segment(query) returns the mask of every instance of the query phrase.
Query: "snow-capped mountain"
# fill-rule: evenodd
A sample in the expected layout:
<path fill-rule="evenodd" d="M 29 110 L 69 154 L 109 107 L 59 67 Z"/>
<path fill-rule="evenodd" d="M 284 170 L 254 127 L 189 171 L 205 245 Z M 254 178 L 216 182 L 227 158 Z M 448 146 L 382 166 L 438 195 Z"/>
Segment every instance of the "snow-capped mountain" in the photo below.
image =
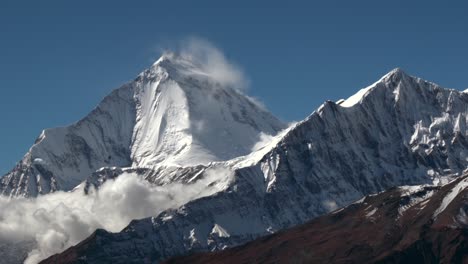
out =
<path fill-rule="evenodd" d="M 171 259 L 168 263 L 214 264 L 241 263 L 251 260 L 258 263 L 448 263 L 466 263 L 468 259 L 468 202 L 466 198 L 468 194 L 468 176 L 466 174 L 443 186 L 432 186 L 428 185 L 395 187 L 376 195 L 367 196 L 352 204 L 304 224 L 226 251 L 211 253 L 202 253 Z"/>
<path fill-rule="evenodd" d="M 70 126 L 44 130 L 30 150 L 11 172 L 1 178 L 0 194 L 15 196 L 34 196 L 60 190 L 71 190 L 95 172 L 104 167 L 138 167 L 183 166 L 205 164 L 214 161 L 226 160 L 248 154 L 262 136 L 275 134 L 286 126 L 252 100 L 234 88 L 222 83 L 198 66 L 196 61 L 173 54 L 166 54 L 147 70 L 142 73 L 133 81 L 112 92 L 85 118 Z"/>
<path fill-rule="evenodd" d="M 443 184 L 462 174 L 468 165 L 467 140 L 468 132 L 466 128 L 468 109 L 468 94 L 459 91 L 442 88 L 435 84 L 407 75 L 401 69 L 396 69 L 348 99 L 336 103 L 328 101 L 306 119 L 290 127 L 275 137 L 267 144 L 252 153 L 223 162 L 218 162 L 190 169 L 186 166 L 183 173 L 172 173 L 170 177 L 188 179 L 213 166 L 222 167 L 232 170 L 235 176 L 230 185 L 212 196 L 194 200 L 175 210 L 167 210 L 156 216 L 134 221 L 120 233 L 110 233 L 100 229 L 86 240 L 57 257 L 67 259 L 71 256 L 85 258 L 88 263 L 100 263 L 104 260 L 115 263 L 126 263 L 134 261 L 158 261 L 174 256 L 196 251 L 218 250 L 244 243 L 264 235 L 305 222 L 313 218 L 349 204 L 365 195 L 382 191 L 395 186 L 421 184 Z M 163 178 L 165 173 L 145 172 L 145 177 L 151 181 Z M 94 176 L 93 185 L 105 181 L 110 172 Z"/>

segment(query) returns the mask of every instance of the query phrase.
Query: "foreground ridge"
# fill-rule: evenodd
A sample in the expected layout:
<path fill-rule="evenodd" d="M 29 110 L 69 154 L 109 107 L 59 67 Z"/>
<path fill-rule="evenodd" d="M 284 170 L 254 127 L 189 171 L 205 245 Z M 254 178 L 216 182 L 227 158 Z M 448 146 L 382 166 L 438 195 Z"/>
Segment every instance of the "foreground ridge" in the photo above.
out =
<path fill-rule="evenodd" d="M 425 263 L 466 263 L 468 259 L 468 222 L 467 215 L 468 175 L 465 175 L 444 186 L 409 186 L 397 187 L 376 195 L 366 197 L 348 206 L 294 228 L 282 231 L 274 235 L 259 239 L 241 246 L 219 252 L 195 254 L 171 259 L 165 262 L 173 264 L 182 263 L 244 263 L 248 262 L 265 263 Z"/>

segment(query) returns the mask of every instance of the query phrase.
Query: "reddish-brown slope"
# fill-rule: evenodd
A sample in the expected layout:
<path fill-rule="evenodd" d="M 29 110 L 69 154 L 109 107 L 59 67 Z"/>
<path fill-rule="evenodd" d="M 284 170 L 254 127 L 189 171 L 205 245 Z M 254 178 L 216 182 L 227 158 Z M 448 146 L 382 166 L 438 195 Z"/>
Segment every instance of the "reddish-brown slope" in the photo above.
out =
<path fill-rule="evenodd" d="M 409 197 L 402 195 L 401 189 L 396 188 L 374 196 L 368 197 L 362 202 L 351 205 L 343 210 L 321 217 L 301 226 L 278 233 L 226 251 L 211 253 L 202 253 L 170 259 L 167 263 L 175 264 L 180 263 L 299 263 L 468 263 L 468 230 L 462 219 L 457 219 L 464 212 L 468 212 L 468 205 L 465 197 L 468 193 L 466 190 L 460 192 L 444 211 L 435 218 L 433 216 L 443 199 L 460 182 L 468 178 L 465 176 L 443 187 L 427 187 Z M 435 192 L 431 197 L 412 205 L 399 216 L 398 209 L 410 201 L 418 197 L 423 197 L 432 191 Z"/>
<path fill-rule="evenodd" d="M 467 202 L 468 190 L 462 189 L 445 209 L 437 217 L 433 217 L 445 197 L 456 190 L 456 186 L 464 181 L 468 181 L 468 176 L 464 176 L 442 187 L 424 187 L 409 195 L 401 188 L 394 188 L 374 196 L 368 196 L 364 200 L 300 226 L 233 248 L 220 252 L 196 254 L 174 258 L 165 262 L 170 264 L 187 263 L 231 263 L 235 264 L 244 263 L 468 263 L 468 200 Z M 81 257 L 81 252 L 97 249 L 93 244 L 94 239 L 91 237 L 60 254 L 52 256 L 40 263 L 87 263 L 86 259 Z M 399 214 L 400 209 L 406 206 L 406 210 Z M 110 261 L 102 259 L 104 264 Z"/>

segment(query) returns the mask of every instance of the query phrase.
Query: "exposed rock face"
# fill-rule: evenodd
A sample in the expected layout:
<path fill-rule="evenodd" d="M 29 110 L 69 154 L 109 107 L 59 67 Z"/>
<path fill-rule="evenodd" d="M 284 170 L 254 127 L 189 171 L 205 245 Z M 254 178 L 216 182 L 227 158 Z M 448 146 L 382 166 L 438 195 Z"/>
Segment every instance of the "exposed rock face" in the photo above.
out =
<path fill-rule="evenodd" d="M 444 186 L 415 186 L 394 188 L 374 196 L 368 196 L 349 206 L 311 221 L 305 224 L 222 252 L 204 253 L 171 259 L 166 263 L 246 263 L 250 262 L 263 263 L 468 263 L 468 199 L 468 176 L 466 175 Z"/>
<path fill-rule="evenodd" d="M 246 156 L 206 166 L 223 166 L 235 172 L 235 179 L 227 189 L 212 196 L 192 201 L 176 210 L 169 210 L 153 217 L 134 221 L 120 233 L 110 233 L 99 230 L 87 241 L 52 259 L 59 259 L 72 253 L 89 263 L 125 263 L 149 261 L 153 262 L 190 252 L 216 250 L 234 246 L 283 229 L 306 222 L 313 218 L 349 204 L 365 195 L 382 191 L 395 186 L 420 184 L 445 183 L 461 174 L 468 167 L 467 135 L 468 94 L 453 90 L 444 89 L 436 85 L 408 75 L 397 69 L 356 95 L 340 103 L 327 102 L 305 120 L 291 127 L 272 140 L 270 144 Z M 182 180 L 190 178 L 191 173 L 174 179 Z M 165 174 L 158 174 L 158 180 Z"/>

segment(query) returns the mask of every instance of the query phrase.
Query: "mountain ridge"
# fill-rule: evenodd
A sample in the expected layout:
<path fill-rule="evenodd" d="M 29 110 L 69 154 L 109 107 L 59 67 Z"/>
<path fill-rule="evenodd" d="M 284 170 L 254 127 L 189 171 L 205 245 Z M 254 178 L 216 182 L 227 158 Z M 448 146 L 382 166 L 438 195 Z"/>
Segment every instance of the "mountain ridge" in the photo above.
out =
<path fill-rule="evenodd" d="M 163 263 L 243 263 L 252 261 L 264 263 L 282 263 L 286 262 L 317 263 L 466 263 L 468 257 L 466 253 L 468 249 L 466 211 L 467 174 L 443 186 L 406 186 L 396 187 L 374 195 L 367 196 L 352 204 L 306 223 L 248 243 L 244 245 L 217 252 L 201 253 L 172 258 Z M 441 207 L 445 208 L 439 212 L 440 217 L 432 215 Z M 447 198 L 452 198 L 448 204 L 444 204 Z M 460 184 L 465 188 L 459 189 Z"/>
<path fill-rule="evenodd" d="M 307 118 L 291 127 L 275 139 L 272 144 L 249 155 L 225 162 L 225 166 L 234 170 L 234 180 L 227 189 L 212 196 L 192 201 L 180 208 L 163 212 L 157 216 L 134 221 L 120 233 L 113 234 L 100 229 L 89 241 L 93 247 L 80 252 L 91 263 L 102 258 L 116 263 L 146 258 L 156 261 L 189 252 L 214 251 L 238 245 L 259 237 L 305 222 L 313 218 L 347 205 L 367 194 L 380 192 L 395 186 L 429 184 L 442 185 L 461 175 L 467 166 L 467 132 L 466 128 L 468 96 L 460 92 L 442 88 L 435 84 L 396 71 L 372 85 L 371 90 L 351 107 L 343 107 L 336 103 L 327 101 Z M 137 244 L 138 255 L 134 250 L 127 250 L 129 244 Z"/>
<path fill-rule="evenodd" d="M 380 192 L 395 186 L 428 184 L 443 185 L 463 174 L 468 162 L 467 118 L 468 95 L 408 75 L 397 68 L 346 100 L 337 102 L 327 101 L 305 119 L 288 127 L 236 89 L 234 81 L 184 59 L 169 56 L 163 57 L 131 82 L 116 90 L 85 118 L 69 127 L 47 130 L 17 168 L 1 180 L 0 191 L 12 197 L 42 195 L 59 190 L 88 194 L 89 190 L 98 191 L 105 182 L 130 173 L 162 188 L 171 184 L 189 185 L 195 182 L 211 185 L 210 175 L 215 174 L 217 179 L 233 178 L 206 196 L 195 196 L 180 207 L 166 209 L 133 221 L 120 232 L 97 231 L 80 246 L 80 258 L 85 257 L 89 263 L 99 263 L 104 260 L 116 263 L 151 260 L 155 262 L 189 252 L 214 251 L 236 246 L 305 222 L 351 203 L 365 195 Z M 66 249 L 60 246 L 41 253 L 43 257 Z"/>

